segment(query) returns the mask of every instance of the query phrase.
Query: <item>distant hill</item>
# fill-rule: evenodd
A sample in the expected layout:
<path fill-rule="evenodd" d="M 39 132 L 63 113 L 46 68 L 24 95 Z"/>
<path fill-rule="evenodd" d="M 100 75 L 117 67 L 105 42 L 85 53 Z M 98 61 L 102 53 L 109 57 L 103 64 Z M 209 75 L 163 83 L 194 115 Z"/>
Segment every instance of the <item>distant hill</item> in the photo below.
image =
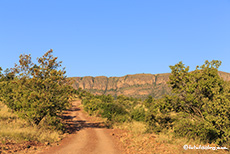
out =
<path fill-rule="evenodd" d="M 122 94 L 126 96 L 129 96 L 137 98 L 145 98 L 149 95 L 151 95 L 155 98 L 159 98 L 163 95 L 166 94 L 170 94 L 170 89 L 167 84 L 167 82 L 169 78 L 170 73 L 166 73 L 162 74 L 140 74 L 128 75 L 121 77 L 108 77 L 110 78 L 103 76 L 93 77 L 89 76 L 83 77 L 75 77 L 69 78 L 74 81 L 73 86 L 76 89 L 81 88 L 94 94 L 98 95 L 102 94 L 106 94 L 106 95 L 110 94 L 115 97 Z M 230 73 L 222 72 L 220 70 L 219 74 L 224 80 L 229 81 L 230 81 Z"/>

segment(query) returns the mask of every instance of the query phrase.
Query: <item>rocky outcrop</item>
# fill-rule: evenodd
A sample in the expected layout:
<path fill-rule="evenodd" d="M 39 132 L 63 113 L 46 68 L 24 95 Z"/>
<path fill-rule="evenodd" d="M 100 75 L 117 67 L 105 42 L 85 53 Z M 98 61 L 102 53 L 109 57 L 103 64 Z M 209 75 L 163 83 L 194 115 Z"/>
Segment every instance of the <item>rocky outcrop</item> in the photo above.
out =
<path fill-rule="evenodd" d="M 167 84 L 167 82 L 169 78 L 170 73 L 166 73 L 162 74 L 140 74 L 128 75 L 121 77 L 108 77 L 110 78 L 103 76 L 93 77 L 89 76 L 83 77 L 74 77 L 70 78 L 74 81 L 73 84 L 74 88 L 79 89 L 77 88 L 81 88 L 95 94 L 110 94 L 114 96 L 117 96 L 122 94 L 128 96 L 139 98 L 145 98 L 149 95 L 151 95 L 156 98 L 158 98 L 165 94 L 169 94 L 170 93 L 170 89 Z M 230 74 L 225 72 L 219 72 L 219 74 L 224 80 L 229 81 L 230 81 Z"/>
<path fill-rule="evenodd" d="M 95 94 L 110 94 L 114 96 L 120 95 L 122 94 L 128 96 L 136 97 L 140 98 L 144 98 L 149 95 L 151 95 L 155 97 L 160 97 L 161 95 L 169 93 L 170 91 L 166 83 L 168 79 L 169 73 L 165 73 L 167 74 L 155 74 L 157 75 L 149 74 L 142 74 L 128 75 L 121 77 L 110 77 L 108 78 L 104 76 L 92 77 L 88 76 L 84 77 L 76 77 L 70 78 L 74 81 L 73 84 L 74 88 L 79 89 L 77 88 L 81 88 Z"/>
<path fill-rule="evenodd" d="M 230 73 L 219 71 L 219 76 L 225 80 L 226 81 L 230 81 Z"/>

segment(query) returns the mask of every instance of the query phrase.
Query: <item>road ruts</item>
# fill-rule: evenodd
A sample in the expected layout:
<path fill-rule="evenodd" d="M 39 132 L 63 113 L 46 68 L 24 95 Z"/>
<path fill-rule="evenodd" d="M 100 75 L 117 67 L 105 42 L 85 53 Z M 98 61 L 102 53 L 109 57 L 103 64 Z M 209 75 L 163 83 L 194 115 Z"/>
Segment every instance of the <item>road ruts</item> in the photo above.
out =
<path fill-rule="evenodd" d="M 73 108 L 71 112 L 71 117 L 75 117 L 72 120 L 76 128 L 76 130 L 79 129 L 76 134 L 73 134 L 62 142 L 59 146 L 52 147 L 49 149 L 39 153 L 40 154 L 120 154 L 124 153 L 119 150 L 119 149 L 115 147 L 113 138 L 107 133 L 106 128 L 100 128 L 98 124 L 99 123 L 93 123 L 87 122 L 87 121 L 84 115 L 78 106 L 80 105 L 80 101 L 77 101 L 73 102 Z"/>

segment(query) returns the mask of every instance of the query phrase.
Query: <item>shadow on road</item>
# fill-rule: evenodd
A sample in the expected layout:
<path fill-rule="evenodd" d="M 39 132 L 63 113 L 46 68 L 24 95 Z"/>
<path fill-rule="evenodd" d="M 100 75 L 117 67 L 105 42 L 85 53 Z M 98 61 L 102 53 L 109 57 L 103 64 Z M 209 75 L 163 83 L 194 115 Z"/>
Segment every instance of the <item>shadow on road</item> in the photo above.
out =
<path fill-rule="evenodd" d="M 66 111 L 64 113 L 62 117 L 63 120 L 65 124 L 65 132 L 72 134 L 82 129 L 87 128 L 107 128 L 107 127 L 104 122 L 94 122 L 96 123 L 87 122 L 86 120 L 82 120 L 76 119 L 74 119 L 78 117 L 75 115 L 71 115 L 71 113 L 76 111 L 80 112 L 81 109 L 74 106 L 73 107 L 73 108 Z"/>

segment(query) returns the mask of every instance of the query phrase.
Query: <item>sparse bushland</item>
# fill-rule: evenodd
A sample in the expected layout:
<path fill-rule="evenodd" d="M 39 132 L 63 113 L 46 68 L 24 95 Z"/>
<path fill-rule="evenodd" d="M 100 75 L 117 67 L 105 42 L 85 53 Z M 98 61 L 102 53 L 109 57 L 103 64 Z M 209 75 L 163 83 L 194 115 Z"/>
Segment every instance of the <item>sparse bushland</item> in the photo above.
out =
<path fill-rule="evenodd" d="M 223 80 L 218 74 L 218 68 L 222 62 L 218 61 L 212 61 L 210 62 L 206 61 L 204 65 L 197 67 L 195 71 L 189 72 L 189 68 L 184 66 L 182 62 L 170 67 L 172 71 L 171 73 L 170 80 L 168 83 L 171 88 L 173 93 L 171 95 L 167 95 L 157 100 L 150 96 L 146 99 L 144 101 L 124 96 L 123 95 L 119 96 L 115 99 L 108 95 L 95 96 L 84 91 L 80 92 L 83 99 L 83 105 L 85 110 L 91 114 L 97 115 L 106 118 L 113 126 L 126 129 L 133 131 L 135 125 L 145 126 L 145 131 L 138 134 L 157 134 L 157 141 L 169 144 L 180 143 L 181 147 L 186 143 L 197 144 L 201 144 L 205 145 L 209 144 L 229 147 L 230 143 L 230 86 L 229 82 Z M 104 110 L 103 106 L 108 106 L 108 110 Z"/>
<path fill-rule="evenodd" d="M 203 66 L 197 66 L 196 71 L 189 72 L 189 67 L 185 67 L 182 62 L 170 67 L 172 71 L 171 73 L 169 84 L 172 88 L 173 96 L 166 96 L 161 99 L 153 101 L 146 117 L 146 121 L 148 125 L 148 130 L 157 133 L 166 131 L 172 129 L 176 137 L 185 137 L 189 139 L 198 140 L 204 143 L 214 143 L 218 145 L 230 145 L 230 96 L 230 89 L 229 82 L 225 82 L 218 74 L 218 69 L 221 63 L 220 61 L 213 61 L 209 62 L 207 60 Z"/>
<path fill-rule="evenodd" d="M 2 74 L 2 70 L 0 67 L 0 139 L 3 143 L 6 141 L 28 141 L 49 142 L 54 142 L 60 140 L 65 130 L 65 124 L 63 123 L 62 114 L 65 110 L 71 108 L 70 99 L 78 92 L 72 88 L 68 82 L 65 75 L 65 70 L 61 66 L 61 62 L 57 62 L 57 58 L 52 55 L 53 50 L 50 50 L 41 57 L 37 58 L 38 62 L 34 64 L 30 55 L 20 55 L 19 64 L 15 64 L 15 68 L 7 69 Z"/>
<path fill-rule="evenodd" d="M 83 97 L 82 103 L 84 107 L 84 110 L 88 112 L 91 115 L 95 115 L 103 117 L 101 118 L 105 118 L 109 121 L 107 122 L 123 122 L 129 120 L 128 112 L 124 106 L 116 101 L 114 99 L 111 95 L 105 95 L 95 96 L 91 94 L 88 93 L 88 97 L 87 95 L 84 99 Z"/>

